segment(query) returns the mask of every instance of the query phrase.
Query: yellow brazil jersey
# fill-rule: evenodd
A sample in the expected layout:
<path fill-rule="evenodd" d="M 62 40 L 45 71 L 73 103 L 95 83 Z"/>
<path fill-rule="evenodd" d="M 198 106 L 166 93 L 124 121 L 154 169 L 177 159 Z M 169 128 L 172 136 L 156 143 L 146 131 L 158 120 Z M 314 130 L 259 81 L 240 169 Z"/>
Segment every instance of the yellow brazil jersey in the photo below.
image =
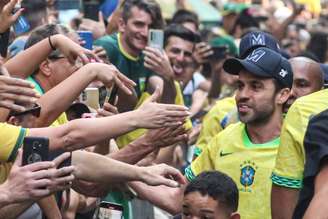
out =
<path fill-rule="evenodd" d="M 0 184 L 4 182 L 6 179 L 11 167 L 11 163 L 10 162 L 14 161 L 15 158 L 18 150 L 21 146 L 23 142 L 24 137 L 28 134 L 28 130 L 20 127 L 10 125 L 6 123 L 0 123 L 0 177 Z"/>
<path fill-rule="evenodd" d="M 272 184 L 270 178 L 275 161 L 280 139 L 278 138 L 263 144 L 253 144 L 248 136 L 245 128 L 245 124 L 239 122 L 231 125 L 214 137 L 207 147 L 203 151 L 192 163 L 186 170 L 186 176 L 189 181 L 202 172 L 212 170 L 217 170 L 225 173 L 231 177 L 237 185 L 239 192 L 239 206 L 238 211 L 241 215 L 241 218 L 250 219 L 267 219 L 271 218 L 271 188 Z"/>
<path fill-rule="evenodd" d="M 302 183 L 305 160 L 305 153 L 303 143 L 304 137 L 308 124 L 310 118 L 328 108 L 328 88 L 300 98 L 290 107 L 284 121 L 281 133 L 281 142 L 276 161 L 276 165 L 273 171 L 272 178 L 273 183 L 280 186 L 299 189 L 302 187 Z"/>
<path fill-rule="evenodd" d="M 195 156 L 199 156 L 202 149 L 206 147 L 206 146 L 211 140 L 215 136 L 229 125 L 238 121 L 238 114 L 236 106 L 235 97 L 228 97 L 221 100 L 217 101 L 213 107 L 205 116 L 203 120 L 200 135 L 196 143 Z"/>
<path fill-rule="evenodd" d="M 127 145 L 141 136 L 146 132 L 146 129 L 137 129 L 133 131 L 121 136 L 116 139 L 117 144 L 119 148 L 123 148 L 126 144 Z M 177 93 L 175 100 L 175 104 L 180 105 L 184 105 L 183 95 L 179 84 L 178 82 L 175 82 L 176 93 Z M 150 94 L 146 92 L 143 92 L 140 98 L 136 107 L 137 109 L 149 96 L 150 98 Z M 190 130 L 192 128 L 192 124 L 190 119 L 188 119 L 184 125 L 186 130 Z"/>

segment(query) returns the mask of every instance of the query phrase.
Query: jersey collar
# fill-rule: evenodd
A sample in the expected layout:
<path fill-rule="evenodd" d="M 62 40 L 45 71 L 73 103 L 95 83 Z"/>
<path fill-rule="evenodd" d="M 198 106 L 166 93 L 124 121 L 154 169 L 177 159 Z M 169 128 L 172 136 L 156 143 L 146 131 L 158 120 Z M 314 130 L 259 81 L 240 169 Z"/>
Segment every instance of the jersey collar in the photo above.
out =
<path fill-rule="evenodd" d="M 135 57 L 131 55 L 126 51 L 124 49 L 122 44 L 121 43 L 121 35 L 119 32 L 117 36 L 118 40 L 118 44 L 120 52 L 127 58 L 133 61 L 138 61 L 139 57 L 137 57 L 139 56 Z"/>
<path fill-rule="evenodd" d="M 242 136 L 243 142 L 246 147 L 251 148 L 257 148 L 274 147 L 278 147 L 280 143 L 280 137 L 278 137 L 272 140 L 265 143 L 260 144 L 256 144 L 252 142 L 251 141 L 249 137 L 246 129 L 246 125 L 244 125 Z"/>

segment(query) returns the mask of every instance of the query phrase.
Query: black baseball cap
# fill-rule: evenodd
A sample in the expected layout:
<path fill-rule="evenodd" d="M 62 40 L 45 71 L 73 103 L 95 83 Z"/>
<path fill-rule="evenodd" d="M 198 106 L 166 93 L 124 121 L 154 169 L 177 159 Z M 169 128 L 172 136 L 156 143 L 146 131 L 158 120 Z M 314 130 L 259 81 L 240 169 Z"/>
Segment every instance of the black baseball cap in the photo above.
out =
<path fill-rule="evenodd" d="M 275 78 L 279 83 L 285 87 L 291 88 L 293 83 L 293 74 L 291 66 L 287 59 L 283 57 L 278 53 L 270 49 L 263 47 L 261 47 L 256 49 L 244 59 L 231 58 L 226 60 L 223 65 L 223 69 L 230 74 L 238 75 L 240 71 L 244 69 L 253 74 L 260 77 L 267 78 Z"/>
<path fill-rule="evenodd" d="M 277 40 L 270 34 L 265 32 L 259 31 L 252 31 L 243 36 L 241 39 L 239 47 L 239 57 L 243 59 L 247 57 L 252 51 L 253 50 L 260 47 L 266 47 L 271 49 L 278 53 L 280 53 L 280 48 Z"/>

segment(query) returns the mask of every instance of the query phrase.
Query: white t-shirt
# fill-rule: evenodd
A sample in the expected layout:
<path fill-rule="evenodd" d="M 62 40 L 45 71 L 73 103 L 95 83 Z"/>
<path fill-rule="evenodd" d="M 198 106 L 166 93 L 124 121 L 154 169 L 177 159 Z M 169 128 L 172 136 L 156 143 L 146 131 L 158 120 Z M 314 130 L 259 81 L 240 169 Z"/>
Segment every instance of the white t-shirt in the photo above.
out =
<path fill-rule="evenodd" d="M 192 95 L 194 91 L 198 89 L 199 85 L 206 80 L 204 76 L 200 73 L 199 72 L 195 72 L 193 75 L 193 76 L 192 80 L 189 81 L 187 85 L 183 91 L 183 95 Z"/>

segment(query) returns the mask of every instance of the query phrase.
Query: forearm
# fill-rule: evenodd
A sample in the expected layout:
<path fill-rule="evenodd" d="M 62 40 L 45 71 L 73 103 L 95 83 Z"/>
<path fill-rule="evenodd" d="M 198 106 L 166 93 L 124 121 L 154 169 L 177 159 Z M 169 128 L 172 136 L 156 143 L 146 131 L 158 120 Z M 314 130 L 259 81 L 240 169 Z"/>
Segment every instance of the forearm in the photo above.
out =
<path fill-rule="evenodd" d="M 96 154 L 83 151 L 75 151 L 72 155 L 72 163 L 75 168 L 74 175 L 77 179 L 86 180 L 86 181 L 109 184 L 113 183 L 124 182 L 134 180 L 141 180 L 140 173 L 140 167 L 135 166 L 116 161 L 107 157 Z"/>
<path fill-rule="evenodd" d="M 205 102 L 207 99 L 207 93 L 199 89 L 195 91 L 192 96 L 192 105 L 190 107 L 190 111 L 191 115 L 190 117 L 194 116 L 195 115 L 199 112 L 200 112 L 203 107 Z"/>
<path fill-rule="evenodd" d="M 174 81 L 173 79 L 168 79 L 170 80 L 164 79 L 163 88 L 162 96 L 161 101 L 162 103 L 171 104 L 175 103 L 175 98 L 177 94 L 177 93 Z"/>
<path fill-rule="evenodd" d="M 328 204 L 326 200 L 327 199 L 328 191 L 322 191 L 316 194 L 315 194 L 308 207 L 303 218 L 304 219 L 314 219 L 312 218 L 319 219 L 325 219 L 327 218 L 328 210 Z"/>
<path fill-rule="evenodd" d="M 6 205 L 8 206 L 2 207 L 0 209 L 0 218 L 11 219 L 15 219 L 30 207 L 32 206 L 33 202 L 31 201 L 27 202 L 21 203 Z"/>
<path fill-rule="evenodd" d="M 155 149 L 152 143 L 148 141 L 146 136 L 144 135 L 139 138 L 124 147 L 120 150 L 116 152 L 109 154 L 109 157 L 116 160 L 127 163 L 131 164 L 135 164 L 141 160 L 145 157 L 150 153 L 154 151 Z"/>
<path fill-rule="evenodd" d="M 143 183 L 139 182 L 130 182 L 129 185 L 133 190 L 137 192 L 138 196 L 142 199 L 145 199 L 160 208 L 174 215 L 179 214 L 181 211 L 182 201 L 183 197 L 184 187 L 176 188 L 171 188 L 164 186 L 149 186 Z"/>
<path fill-rule="evenodd" d="M 30 129 L 29 136 L 42 137 L 47 137 L 50 139 L 50 143 L 49 147 L 51 151 L 52 150 L 62 149 L 67 151 L 71 151 L 96 144 L 101 141 L 122 135 L 135 129 L 139 128 L 136 121 L 138 117 L 135 111 L 124 113 L 109 117 L 88 119 L 78 119 L 70 122 L 64 125 L 58 127 L 46 128 Z"/>
<path fill-rule="evenodd" d="M 53 195 L 46 197 L 42 199 L 41 199 L 37 202 L 43 213 L 47 218 L 48 219 L 61 219 L 61 213 L 59 209 L 54 195 Z"/>
<path fill-rule="evenodd" d="M 292 218 L 292 216 L 298 200 L 298 190 L 294 189 L 277 186 L 273 184 L 272 186 L 271 199 L 272 219 L 288 219 Z M 285 207 L 288 206 L 287 208 Z"/>
<path fill-rule="evenodd" d="M 81 93 L 96 77 L 96 72 L 92 69 L 90 63 L 81 68 L 76 72 L 55 87 L 50 90 L 43 95 L 41 97 L 38 102 L 41 106 L 41 111 L 40 115 L 37 120 L 37 127 L 46 127 L 50 125 L 56 119 L 57 119 L 60 114 L 68 109 L 71 104 Z"/>
<path fill-rule="evenodd" d="M 41 62 L 45 60 L 52 50 L 51 46 L 50 46 L 48 38 L 47 38 L 20 53 L 13 58 L 8 60 L 4 65 L 7 69 L 11 76 L 23 78 L 26 78 L 32 74 L 38 67 L 41 63 Z M 64 37 L 58 34 L 51 37 L 52 42 L 55 44 L 55 41 L 62 37 Z"/>

